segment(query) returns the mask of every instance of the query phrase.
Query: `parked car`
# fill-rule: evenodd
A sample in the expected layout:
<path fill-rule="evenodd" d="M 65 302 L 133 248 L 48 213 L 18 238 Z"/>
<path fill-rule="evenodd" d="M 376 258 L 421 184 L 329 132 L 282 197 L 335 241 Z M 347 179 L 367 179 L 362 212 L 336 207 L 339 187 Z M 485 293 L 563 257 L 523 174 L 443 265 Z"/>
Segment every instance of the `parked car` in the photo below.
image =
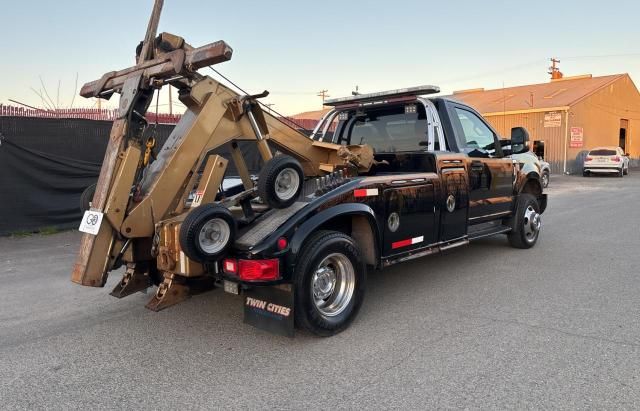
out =
<path fill-rule="evenodd" d="M 540 182 L 543 188 L 547 188 L 549 183 L 550 169 L 550 164 L 546 162 L 540 157 L 531 151 L 527 151 L 525 152 L 516 154 L 512 154 L 511 157 L 521 163 L 525 163 L 529 164 L 532 169 L 538 170 L 540 178 Z M 511 146 L 507 146 L 502 148 L 509 150 Z"/>
<path fill-rule="evenodd" d="M 543 188 L 547 188 L 549 184 L 550 180 L 550 164 L 544 160 L 540 159 L 541 175 L 541 181 Z"/>
<path fill-rule="evenodd" d="M 610 147 L 597 147 L 591 150 L 585 158 L 583 169 L 583 176 L 587 177 L 591 175 L 591 173 L 616 173 L 620 178 L 629 173 L 629 158 L 620 147 L 608 146 Z"/>

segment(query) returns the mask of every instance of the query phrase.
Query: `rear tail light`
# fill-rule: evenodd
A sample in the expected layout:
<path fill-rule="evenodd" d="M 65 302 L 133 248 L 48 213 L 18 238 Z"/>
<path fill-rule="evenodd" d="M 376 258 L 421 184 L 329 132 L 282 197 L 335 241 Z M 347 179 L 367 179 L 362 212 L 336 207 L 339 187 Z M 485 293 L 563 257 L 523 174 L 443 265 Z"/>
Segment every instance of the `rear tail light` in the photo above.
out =
<path fill-rule="evenodd" d="M 276 280 L 280 278 L 279 267 L 279 259 L 266 259 L 264 260 L 238 260 L 238 275 L 241 280 L 248 281 L 267 281 Z"/>
<path fill-rule="evenodd" d="M 242 280 L 247 281 L 268 281 L 280 279 L 279 266 L 279 259 L 251 260 L 238 260 L 229 258 L 223 260 L 223 269 L 226 274 L 237 276 Z"/>
<path fill-rule="evenodd" d="M 612 161 L 617 162 L 621 161 L 620 160 L 620 157 L 618 156 L 616 156 L 612 158 Z"/>
<path fill-rule="evenodd" d="M 594 159 L 592 157 L 588 156 L 585 158 L 585 161 L 591 161 Z"/>

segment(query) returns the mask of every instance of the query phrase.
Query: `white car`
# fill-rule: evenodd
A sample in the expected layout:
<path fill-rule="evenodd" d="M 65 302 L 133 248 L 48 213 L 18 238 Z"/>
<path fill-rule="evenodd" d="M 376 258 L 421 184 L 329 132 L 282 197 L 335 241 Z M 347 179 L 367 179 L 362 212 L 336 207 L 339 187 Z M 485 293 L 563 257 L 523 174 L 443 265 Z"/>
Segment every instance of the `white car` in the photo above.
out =
<path fill-rule="evenodd" d="M 629 158 L 620 147 L 611 147 L 597 147 L 589 151 L 589 152 L 585 158 L 583 169 L 583 176 L 588 176 L 593 173 L 615 173 L 620 177 L 629 173 Z"/>

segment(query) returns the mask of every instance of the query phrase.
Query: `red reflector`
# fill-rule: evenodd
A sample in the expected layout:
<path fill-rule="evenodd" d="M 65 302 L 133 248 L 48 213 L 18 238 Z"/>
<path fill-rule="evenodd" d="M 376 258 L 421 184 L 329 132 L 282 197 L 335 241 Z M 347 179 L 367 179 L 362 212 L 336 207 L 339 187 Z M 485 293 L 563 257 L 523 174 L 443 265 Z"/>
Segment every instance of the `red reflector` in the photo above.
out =
<path fill-rule="evenodd" d="M 412 245 L 412 239 L 409 239 L 405 240 L 394 242 L 392 244 L 392 249 L 395 249 Z"/>
<path fill-rule="evenodd" d="M 376 188 L 372 189 L 358 189 L 354 190 L 354 197 L 360 197 L 377 196 L 378 194 L 378 190 L 379 189 Z"/>
<path fill-rule="evenodd" d="M 587 156 L 585 159 L 585 161 L 591 161 L 594 159 L 591 157 Z"/>
<path fill-rule="evenodd" d="M 238 274 L 241 280 L 248 281 L 267 281 L 279 279 L 279 259 L 268 259 L 266 260 L 238 260 Z"/>
<path fill-rule="evenodd" d="M 237 261 L 234 259 L 227 259 L 223 260 L 223 270 L 227 273 L 233 274 L 237 274 Z"/>
<path fill-rule="evenodd" d="M 410 245 L 422 243 L 424 240 L 424 236 L 418 236 L 420 237 L 416 237 L 408 239 L 395 242 L 394 241 L 391 245 L 392 249 L 395 249 L 405 247 Z"/>
<path fill-rule="evenodd" d="M 287 247 L 288 243 L 286 238 L 282 237 L 277 240 L 277 246 L 278 250 L 282 251 L 283 250 Z"/>
<path fill-rule="evenodd" d="M 618 162 L 620 161 L 620 157 L 617 156 L 612 159 L 614 162 Z"/>

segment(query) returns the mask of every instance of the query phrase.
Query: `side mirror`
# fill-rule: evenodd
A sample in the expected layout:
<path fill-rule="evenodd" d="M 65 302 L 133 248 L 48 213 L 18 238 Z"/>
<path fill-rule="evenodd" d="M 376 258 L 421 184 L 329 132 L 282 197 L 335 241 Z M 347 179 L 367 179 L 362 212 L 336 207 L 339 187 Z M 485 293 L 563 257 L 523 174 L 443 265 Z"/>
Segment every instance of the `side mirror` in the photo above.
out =
<path fill-rule="evenodd" d="M 527 152 L 529 149 L 527 143 L 529 140 L 529 135 L 527 131 L 524 127 L 515 127 L 511 129 L 511 139 L 512 153 L 517 154 Z"/>

